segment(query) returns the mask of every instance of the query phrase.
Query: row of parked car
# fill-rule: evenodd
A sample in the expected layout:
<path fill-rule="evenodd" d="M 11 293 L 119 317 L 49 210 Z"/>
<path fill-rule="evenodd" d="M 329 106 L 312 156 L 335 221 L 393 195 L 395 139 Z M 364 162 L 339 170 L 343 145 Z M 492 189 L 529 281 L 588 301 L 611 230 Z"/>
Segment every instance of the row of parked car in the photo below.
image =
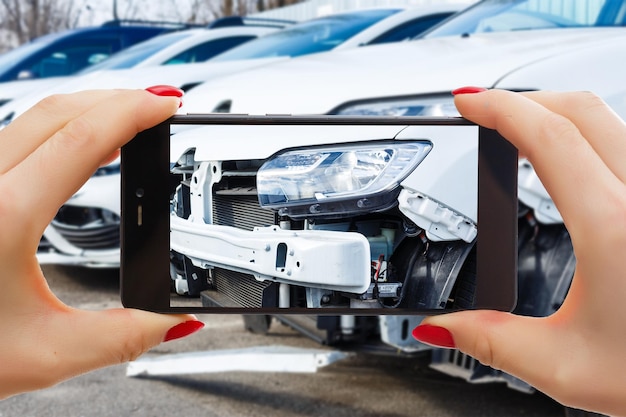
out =
<path fill-rule="evenodd" d="M 52 91 L 66 91 L 98 84 L 93 79 L 106 80 L 115 72 L 118 78 L 110 83 L 115 86 L 125 78 L 129 86 L 141 85 L 140 77 L 171 77 L 177 74 L 186 89 L 219 75 L 247 68 L 244 63 L 216 72 L 189 64 L 255 60 L 255 66 L 277 59 L 283 59 L 313 53 L 403 40 L 415 36 L 459 10 L 463 6 L 455 4 L 425 8 L 403 9 L 397 8 L 368 10 L 332 15 L 298 23 L 284 20 L 257 18 L 228 17 L 216 21 L 205 27 L 192 27 L 180 24 L 118 21 L 106 23 L 100 27 L 79 29 L 45 36 L 0 56 L 0 105 L 38 90 L 48 94 Z M 251 40 L 256 40 L 251 44 L 226 54 L 222 53 Z M 95 79 L 81 76 L 98 73 Z M 155 71 L 140 71 L 152 67 Z"/>
<path fill-rule="evenodd" d="M 360 10 L 299 23 L 287 23 L 199 64 L 173 55 L 150 66 L 139 67 L 141 44 L 107 60 L 80 75 L 29 94 L 3 98 L 6 102 L 0 109 L 0 121 L 6 125 L 45 95 L 91 88 L 142 88 L 156 84 L 171 84 L 186 90 L 182 112 L 195 113 L 300 114 L 457 116 L 449 91 L 464 85 L 515 90 L 591 90 L 601 96 L 620 115 L 626 118 L 626 95 L 622 78 L 626 48 L 626 0 L 483 0 L 471 6 L 452 6 L 401 10 L 397 9 Z M 419 272 L 442 266 L 442 256 L 459 238 L 428 233 L 436 219 L 427 224 L 413 211 L 398 209 L 407 193 L 419 193 L 452 213 L 463 214 L 451 189 L 443 189 L 435 196 L 405 181 L 399 185 L 398 204 L 387 210 L 345 212 L 340 220 L 322 211 L 302 218 L 290 218 L 287 212 L 260 207 L 257 190 L 257 171 L 269 159 L 290 150 L 287 139 L 268 136 L 260 129 L 249 145 L 207 141 L 200 127 L 174 133 L 172 163 L 181 179 L 173 193 L 172 223 L 199 230 L 208 238 L 219 236 L 214 226 L 250 231 L 265 225 L 315 231 L 360 230 L 374 249 L 391 224 L 394 233 L 383 259 L 372 250 L 371 261 L 395 266 L 403 280 L 428 279 Z M 557 210 L 527 160 L 519 161 L 519 300 L 515 313 L 536 316 L 549 315 L 559 307 L 569 287 L 575 265 L 570 239 Z M 119 264 L 119 160 L 98 171 L 61 210 L 45 232 L 39 254 L 41 261 L 110 268 Z M 412 339 L 408 331 L 422 318 L 390 315 L 375 317 L 353 316 L 338 317 L 280 316 L 281 320 L 324 343 L 368 347 L 409 353 L 429 349 Z M 234 260 L 215 259 L 183 246 L 171 253 L 171 281 L 177 293 L 215 300 L 220 292 L 236 304 L 242 302 L 236 293 L 223 294 L 224 290 L 258 282 L 253 271 L 242 271 Z M 457 352 L 437 351 L 433 354 L 433 367 L 474 382 L 505 381 L 514 389 L 533 391 L 526 383 L 481 365 Z M 329 145 L 328 140 L 312 137 L 299 141 L 297 151 L 311 156 L 319 145 Z M 160 40 L 181 38 L 185 32 L 179 31 L 145 42 L 161 52 L 167 50 Z M 270 321 L 258 316 L 248 319 L 250 329 L 266 331 Z M 365 143 L 334 137 L 333 141 L 358 149 Z M 470 251 L 458 251 L 457 264 L 471 261 Z M 0 86 L 0 97 L 14 85 L 30 81 L 18 81 Z M 459 268 L 451 268 L 445 277 L 454 284 Z M 249 293 L 260 303 L 269 281 L 257 293 Z M 444 298 L 454 294 L 454 286 L 439 294 Z M 407 259 L 410 254 L 433 254 Z M 216 32 L 225 28 L 192 30 Z M 317 286 L 306 294 L 320 294 Z M 271 283 L 281 284 L 278 273 Z M 203 191 L 195 194 L 189 184 Z M 107 62 L 121 66 L 107 68 Z M 293 138 L 301 134 L 294 127 Z"/>

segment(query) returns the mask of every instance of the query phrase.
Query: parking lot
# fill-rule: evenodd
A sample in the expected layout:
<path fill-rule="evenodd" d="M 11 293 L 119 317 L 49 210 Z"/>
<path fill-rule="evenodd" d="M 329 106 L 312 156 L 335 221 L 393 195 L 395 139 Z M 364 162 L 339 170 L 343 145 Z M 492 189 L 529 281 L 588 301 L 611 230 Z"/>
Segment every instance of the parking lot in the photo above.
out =
<path fill-rule="evenodd" d="M 112 367 L 79 377 L 49 389 L 19 396 L 0 402 L 0 416 L 133 416 L 179 415 L 188 417 L 201 416 L 385 416 L 391 417 L 412 416 L 563 416 L 562 407 L 540 394 L 528 395 L 514 391 L 498 384 L 471 385 L 461 380 L 448 377 L 428 368 L 426 358 L 409 358 L 356 355 L 310 374 L 231 372 L 136 378 L 126 377 L 126 365 Z M 240 316 L 200 316 L 207 326 L 196 335 L 159 346 L 147 355 L 151 357 L 180 352 L 226 349 L 265 345 L 280 345 L 316 349 L 320 346 L 279 323 L 273 323 L 268 337 L 245 332 Z M 117 270 L 94 270 L 78 268 L 46 266 L 44 270 L 52 288 L 66 303 L 77 307 L 97 309 L 119 306 Z"/>

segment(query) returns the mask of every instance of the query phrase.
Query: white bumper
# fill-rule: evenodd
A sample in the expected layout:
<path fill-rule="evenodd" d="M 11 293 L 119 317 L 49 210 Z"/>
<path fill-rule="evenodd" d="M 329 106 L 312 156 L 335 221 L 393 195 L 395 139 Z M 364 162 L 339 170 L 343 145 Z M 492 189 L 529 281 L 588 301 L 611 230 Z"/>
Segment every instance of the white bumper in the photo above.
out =
<path fill-rule="evenodd" d="M 267 280 L 310 287 L 321 288 L 360 294 L 368 289 L 370 282 L 370 250 L 368 240 L 359 233 L 311 230 L 298 231 L 284 230 L 276 226 L 256 228 L 252 231 L 245 231 L 232 227 L 197 223 L 171 216 L 170 248 L 190 258 L 194 265 L 203 268 L 219 267 L 252 275 L 259 280 Z"/>
<path fill-rule="evenodd" d="M 37 258 L 40 264 L 49 264 L 72 265 L 82 266 L 96 268 L 119 268 L 120 262 L 120 248 L 116 248 L 95 250 L 87 250 L 79 248 L 71 244 L 52 227 L 49 224 L 44 234 L 51 247 L 47 250 L 40 250 L 37 254 Z"/>
<path fill-rule="evenodd" d="M 86 253 L 78 255 L 68 255 L 53 251 L 51 252 L 41 252 L 37 253 L 37 259 L 40 264 L 49 264 L 64 265 L 81 266 L 93 268 L 119 268 L 120 264 L 120 254 L 118 249 L 105 254 L 103 253 Z"/>

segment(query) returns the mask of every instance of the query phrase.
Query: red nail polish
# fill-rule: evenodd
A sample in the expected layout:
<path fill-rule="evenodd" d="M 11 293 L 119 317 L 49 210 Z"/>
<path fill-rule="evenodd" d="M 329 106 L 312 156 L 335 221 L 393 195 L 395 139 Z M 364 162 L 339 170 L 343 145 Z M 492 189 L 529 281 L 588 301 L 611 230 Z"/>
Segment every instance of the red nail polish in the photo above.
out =
<path fill-rule="evenodd" d="M 456 348 L 456 346 L 452 334 L 446 329 L 442 327 L 425 324 L 424 325 L 420 325 L 414 328 L 412 334 L 414 338 L 421 342 L 439 347 L 448 348 Z"/>
<path fill-rule="evenodd" d="M 469 94 L 477 93 L 487 91 L 487 89 L 480 87 L 469 86 L 465 86 L 465 87 L 458 88 L 452 91 L 452 95 Z"/>
<path fill-rule="evenodd" d="M 184 91 L 180 89 L 173 86 L 167 85 L 156 85 L 151 87 L 146 88 L 146 92 L 147 91 L 159 96 L 164 96 L 183 97 Z"/>
<path fill-rule="evenodd" d="M 179 324 L 169 329 L 165 336 L 163 340 L 165 342 L 181 338 L 189 335 L 203 328 L 205 323 L 195 320 L 191 320 Z"/>

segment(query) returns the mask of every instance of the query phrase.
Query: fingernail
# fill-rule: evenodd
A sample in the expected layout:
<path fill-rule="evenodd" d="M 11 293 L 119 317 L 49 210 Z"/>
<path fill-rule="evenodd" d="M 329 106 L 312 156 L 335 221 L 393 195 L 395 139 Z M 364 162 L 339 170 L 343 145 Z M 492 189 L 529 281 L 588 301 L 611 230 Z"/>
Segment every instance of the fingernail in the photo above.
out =
<path fill-rule="evenodd" d="M 488 90 L 486 88 L 470 86 L 466 86 L 464 87 L 458 88 L 454 90 L 451 92 L 453 96 L 464 94 L 470 94 L 483 92 Z"/>
<path fill-rule="evenodd" d="M 168 85 L 157 85 L 146 88 L 146 92 L 147 91 L 159 96 L 164 96 L 183 97 L 184 91 L 176 87 Z"/>
<path fill-rule="evenodd" d="M 156 95 L 161 96 L 176 97 L 180 98 L 184 95 L 184 91 L 176 87 L 168 85 L 158 85 L 146 88 L 146 91 L 150 92 Z M 183 104 L 182 99 L 180 99 L 178 108 L 181 108 Z"/>
<path fill-rule="evenodd" d="M 415 339 L 421 342 L 431 345 L 444 348 L 456 348 L 456 346 L 452 334 L 446 329 L 442 327 L 425 324 L 417 326 L 413 329 L 412 334 Z"/>
<path fill-rule="evenodd" d="M 179 324 L 169 329 L 165 336 L 163 340 L 165 342 L 185 337 L 191 334 L 196 332 L 204 327 L 204 323 L 200 321 L 195 320 L 191 320 Z"/>

